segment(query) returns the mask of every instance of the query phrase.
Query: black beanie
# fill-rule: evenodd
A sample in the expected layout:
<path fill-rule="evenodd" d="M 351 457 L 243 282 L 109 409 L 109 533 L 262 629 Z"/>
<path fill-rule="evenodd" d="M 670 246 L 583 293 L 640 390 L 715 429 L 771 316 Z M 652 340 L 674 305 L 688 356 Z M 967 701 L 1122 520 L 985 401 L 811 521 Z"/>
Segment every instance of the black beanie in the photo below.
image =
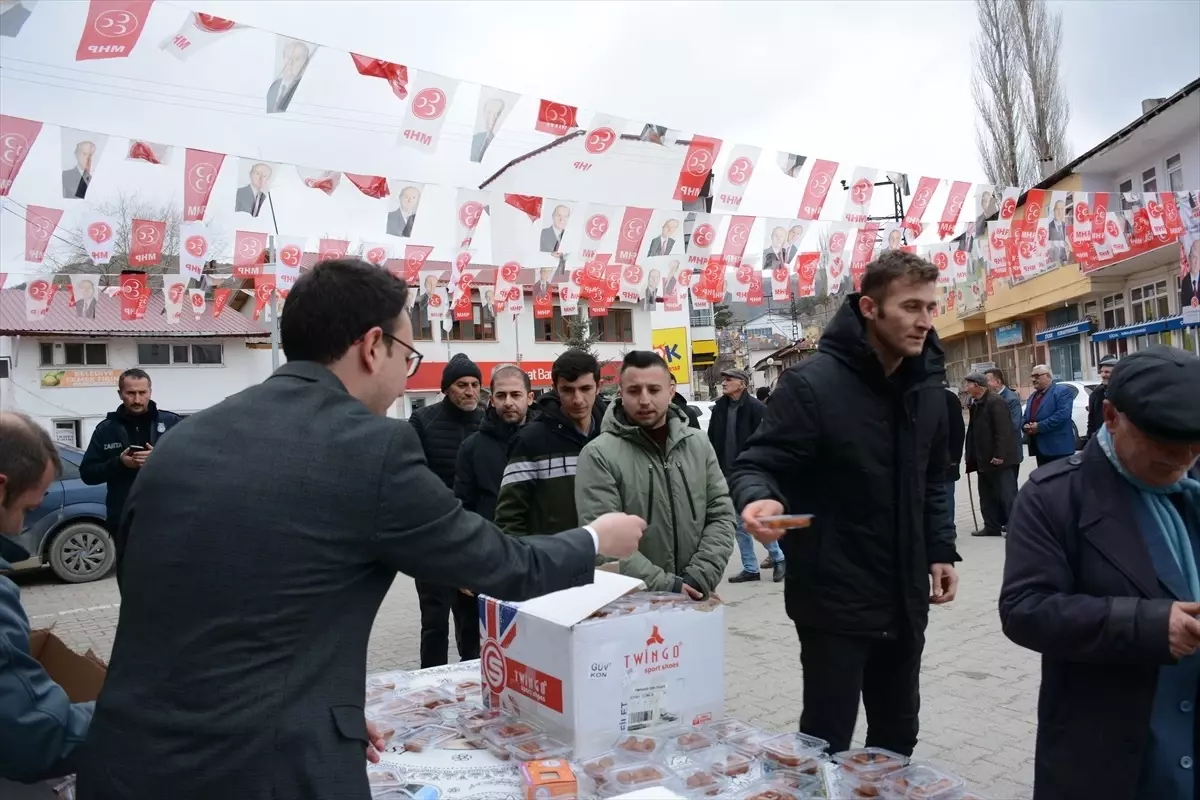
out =
<path fill-rule="evenodd" d="M 445 393 L 450 385 L 459 379 L 465 377 L 473 377 L 482 382 L 482 375 L 478 365 L 465 354 L 460 353 L 454 355 L 443 370 L 441 381 L 441 392 Z"/>

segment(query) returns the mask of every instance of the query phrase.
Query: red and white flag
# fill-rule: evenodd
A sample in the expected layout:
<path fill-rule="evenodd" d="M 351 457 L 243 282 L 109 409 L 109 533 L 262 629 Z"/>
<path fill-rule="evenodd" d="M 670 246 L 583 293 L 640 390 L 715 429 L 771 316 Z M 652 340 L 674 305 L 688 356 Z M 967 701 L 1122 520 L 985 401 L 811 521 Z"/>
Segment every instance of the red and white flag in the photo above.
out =
<path fill-rule="evenodd" d="M 269 251 L 268 234 L 254 231 L 245 231 L 237 230 L 235 234 L 233 265 L 233 276 L 242 278 L 259 276 L 264 274 L 264 265 L 268 263 Z"/>
<path fill-rule="evenodd" d="M 564 136 L 577 126 L 578 107 L 544 99 L 540 99 L 535 125 L 535 130 L 556 136 Z"/>
<path fill-rule="evenodd" d="M 598 254 L 611 254 L 617 247 L 620 218 L 623 212 L 622 207 L 592 203 L 587 206 L 582 215 L 583 225 L 578 253 L 568 253 L 568 266 L 575 269 L 581 269 L 590 261 L 596 258 Z"/>
<path fill-rule="evenodd" d="M 691 139 L 677 181 L 673 199 L 687 203 L 696 201 L 718 158 L 722 144 L 722 140 L 705 136 L 695 135 Z"/>
<path fill-rule="evenodd" d="M 902 226 L 909 234 L 909 241 L 913 240 L 920 235 L 924 227 L 922 223 L 930 202 L 940 183 L 940 179 L 929 177 L 921 177 L 903 220 Z"/>
<path fill-rule="evenodd" d="M 340 184 L 341 176 L 340 171 L 302 167 L 297 167 L 297 171 L 304 186 L 308 188 L 315 189 L 322 192 L 330 197 Z"/>
<path fill-rule="evenodd" d="M 208 228 L 201 222 L 183 222 L 180 226 L 179 242 L 180 250 L 180 274 L 197 280 L 201 278 L 205 264 L 210 260 L 210 246 Z"/>
<path fill-rule="evenodd" d="M 966 181 L 953 181 L 950 187 L 945 206 L 940 219 L 938 227 L 939 238 L 944 239 L 953 234 L 971 184 Z"/>
<path fill-rule="evenodd" d="M 268 306 L 276 290 L 275 276 L 271 275 L 257 275 L 254 280 L 255 286 L 254 290 L 255 304 L 252 316 L 254 321 L 258 321 L 264 309 Z"/>
<path fill-rule="evenodd" d="M 356 69 L 360 75 L 381 78 L 387 81 L 392 92 L 398 99 L 403 100 L 408 96 L 408 68 L 404 65 L 358 54 L 351 53 L 352 60 Z"/>
<path fill-rule="evenodd" d="M 843 254 L 851 236 L 851 231 L 854 226 L 849 223 L 839 222 L 827 224 L 828 233 L 825 242 L 825 250 L 831 255 L 839 255 Z"/>
<path fill-rule="evenodd" d="M 590 161 L 580 162 L 590 168 L 591 163 L 602 158 L 607 158 L 618 151 L 621 140 L 621 132 L 626 124 L 624 119 L 603 114 L 595 114 L 585 134 L 581 139 L 585 158 Z"/>
<path fill-rule="evenodd" d="M 1021 241 L 1018 245 L 1018 264 L 1022 278 L 1030 278 L 1044 271 L 1048 267 L 1050 217 L 1036 219 L 1034 223 L 1032 235 L 1028 237 L 1023 236 Z"/>
<path fill-rule="evenodd" d="M 752 177 L 761 153 L 761 148 L 749 145 L 737 144 L 732 149 L 729 160 L 721 174 L 721 178 L 714 190 L 712 207 L 714 211 L 737 211 L 742 203 L 747 186 Z"/>
<path fill-rule="evenodd" d="M 730 263 L 739 263 L 738 258 L 721 255 L 712 255 L 703 269 L 693 278 L 692 291 L 694 296 L 711 303 L 719 303 L 725 297 L 727 286 L 727 268 Z"/>
<path fill-rule="evenodd" d="M 1181 214 L 1179 200 L 1181 196 L 1185 197 L 1186 193 L 1164 193 L 1159 195 L 1163 208 L 1163 213 L 1168 237 L 1181 237 L 1185 231 L 1185 224 Z M 1186 201 L 1183 207 L 1187 208 Z"/>
<path fill-rule="evenodd" d="M 185 157 L 184 202 L 184 221 L 200 221 L 204 218 L 212 189 L 226 155 L 188 148 Z"/>
<path fill-rule="evenodd" d="M 153 0 L 91 0 L 85 25 L 76 53 L 76 61 L 101 59 L 124 58 L 129 56 L 137 42 L 145 26 Z"/>
<path fill-rule="evenodd" d="M 0 115 L 0 197 L 8 195 L 22 165 L 39 134 L 43 123 L 16 117 Z"/>
<path fill-rule="evenodd" d="M 28 205 L 25 210 L 25 261 L 32 263 L 42 263 L 63 214 L 64 210 L 32 205 Z"/>
<path fill-rule="evenodd" d="M 637 263 L 640 247 L 647 232 L 650 218 L 653 213 L 653 209 L 627 206 L 624 211 L 618 234 L 617 249 L 614 261 L 618 264 L 630 264 Z"/>
<path fill-rule="evenodd" d="M 456 256 L 452 263 L 448 290 L 452 301 L 456 303 L 463 292 L 469 287 L 472 280 L 469 276 L 469 268 L 471 261 L 471 251 L 462 249 Z M 463 275 L 468 275 L 465 286 Z"/>
<path fill-rule="evenodd" d="M 402 278 L 413 288 L 419 282 L 419 272 L 432 252 L 433 246 L 415 245 L 405 245 L 405 249 Z"/>
<path fill-rule="evenodd" d="M 969 261 L 969 254 L 967 250 L 959 249 L 952 250 L 951 257 L 953 264 L 953 284 L 966 284 L 967 280 Z"/>
<path fill-rule="evenodd" d="M 447 116 L 448 109 L 453 100 L 458 84 L 455 79 L 429 72 L 410 70 L 415 74 L 410 83 L 411 98 L 407 107 L 404 122 L 399 135 L 399 143 L 426 153 L 434 153 L 437 149 L 441 132 Z"/>
<path fill-rule="evenodd" d="M 687 248 L 687 264 L 693 268 L 702 269 L 706 265 L 717 239 L 717 229 L 723 217 L 702 212 L 695 212 L 692 229 Z"/>
<path fill-rule="evenodd" d="M 875 184 L 879 173 L 878 169 L 859 166 L 855 168 L 850 180 L 843 216 L 844 221 L 858 224 L 865 223 L 870 215 L 871 202 L 874 194 Z"/>
<path fill-rule="evenodd" d="M 733 302 L 748 303 L 753 279 L 753 273 L 757 271 L 756 267 L 750 264 L 741 262 L 733 269 L 732 296 Z"/>
<path fill-rule="evenodd" d="M 1105 226 L 1106 240 L 1105 244 L 1115 257 L 1130 252 L 1130 245 L 1125 235 L 1124 216 L 1119 212 L 1110 211 L 1107 216 Z"/>
<path fill-rule="evenodd" d="M 859 229 L 855 237 L 855 245 L 850 268 L 854 291 L 859 291 L 861 287 L 861 282 L 868 264 L 874 255 L 877 233 L 879 229 L 879 224 L 875 222 L 869 222 Z"/>
<path fill-rule="evenodd" d="M 190 12 L 180 27 L 177 33 L 164 39 L 160 44 L 160 49 L 173 55 L 181 61 L 186 61 L 197 51 L 204 48 L 232 32 L 242 27 L 235 22 L 213 15 L 196 12 Z"/>
<path fill-rule="evenodd" d="M 827 264 L 827 295 L 838 295 L 842 290 L 842 283 L 847 274 L 845 253 L 843 252 L 836 254 L 831 254 L 828 259 Z"/>
<path fill-rule="evenodd" d="M 187 305 L 196 317 L 202 316 L 206 310 L 207 304 L 204 290 L 200 289 L 189 289 L 187 293 L 188 295 Z"/>
<path fill-rule="evenodd" d="M 751 269 L 750 282 L 747 299 L 748 306 L 761 306 L 764 302 L 763 272 L 755 264 Z"/>
<path fill-rule="evenodd" d="M 164 165 L 169 163 L 173 147 L 169 145 L 137 139 L 132 139 L 129 143 L 125 160 L 140 161 L 156 165 Z"/>
<path fill-rule="evenodd" d="M 391 246 L 386 243 L 377 243 L 367 242 L 362 245 L 362 259 L 375 266 L 382 267 L 391 256 Z"/>
<path fill-rule="evenodd" d="M 45 319 L 48 313 L 53 294 L 52 276 L 38 277 L 28 281 L 25 294 L 26 306 L 26 320 L 31 322 Z"/>
<path fill-rule="evenodd" d="M 639 264 L 622 265 L 619 292 L 621 301 L 627 303 L 637 303 L 643 301 L 648 283 L 648 270 Z"/>
<path fill-rule="evenodd" d="M 177 274 L 165 274 L 162 276 L 163 282 L 164 304 L 167 324 L 179 324 L 185 300 L 187 285 L 190 279 L 186 276 Z"/>
<path fill-rule="evenodd" d="M 788 265 L 782 263 L 775 266 L 771 273 L 772 300 L 776 302 L 784 302 L 790 300 L 792 295 L 791 286 L 791 272 Z"/>
<path fill-rule="evenodd" d="M 448 317 L 448 309 L 449 303 L 448 294 L 445 287 L 438 286 L 431 291 L 427 292 L 426 298 L 428 319 L 433 323 L 441 323 L 447 321 Z"/>
<path fill-rule="evenodd" d="M 166 221 L 157 221 L 133 219 L 130 224 L 130 240 L 129 263 L 140 268 L 159 264 L 166 235 Z"/>
<path fill-rule="evenodd" d="M 560 314 L 564 317 L 578 316 L 578 310 L 579 292 L 577 287 L 568 282 L 558 284 L 558 289 L 560 305 Z"/>
<path fill-rule="evenodd" d="M 1096 253 L 1097 260 L 1107 260 L 1112 258 L 1112 249 L 1108 242 L 1107 225 L 1110 201 L 1110 193 L 1104 192 L 1098 192 L 1093 195 L 1093 202 L 1090 231 L 1091 244 Z"/>
<path fill-rule="evenodd" d="M 83 244 L 86 248 L 89 256 L 94 264 L 99 265 L 108 264 L 111 260 L 115 244 L 116 234 L 116 221 L 111 217 L 93 212 L 86 215 L 83 219 L 82 229 L 84 233 Z"/>
<path fill-rule="evenodd" d="M 456 278 L 451 285 L 453 292 L 452 298 L 454 307 L 454 317 L 456 321 L 470 321 L 473 317 L 471 300 L 472 290 L 477 281 L 479 270 L 473 270 L 461 267 Z"/>
<path fill-rule="evenodd" d="M 810 173 L 797 215 L 798 219 L 809 220 L 818 219 L 838 168 L 838 162 L 816 159 Z"/>
<path fill-rule="evenodd" d="M 145 273 L 137 271 L 122 271 L 119 280 L 121 304 L 121 321 L 130 321 L 144 318 L 149 292 L 149 287 Z"/>
<path fill-rule="evenodd" d="M 516 316 L 523 313 L 525 309 L 524 295 L 522 287 L 518 286 L 512 286 L 508 288 L 505 307 L 509 314 Z"/>
<path fill-rule="evenodd" d="M 390 193 L 389 185 L 387 179 L 381 176 L 362 175 L 346 172 L 345 177 L 359 189 L 364 195 L 376 199 L 382 199 L 388 197 Z"/>
<path fill-rule="evenodd" d="M 947 287 L 953 285 L 953 275 L 952 260 L 950 254 L 951 243 L 938 243 L 929 246 L 929 260 L 937 268 L 937 287 Z"/>
<path fill-rule="evenodd" d="M 507 306 L 509 292 L 515 287 L 520 292 L 520 287 L 518 283 L 522 267 L 518 261 L 508 261 L 495 270 L 493 300 L 495 313 L 501 313 Z"/>
<path fill-rule="evenodd" d="M 275 239 L 277 275 L 287 272 L 298 274 L 304 258 L 304 248 L 307 241 L 305 237 L 289 236 L 276 236 Z"/>
<path fill-rule="evenodd" d="M 740 260 L 744 254 L 755 217 L 742 215 L 735 215 L 730 217 L 723 248 L 721 254 L 735 260 Z"/>
<path fill-rule="evenodd" d="M 1007 254 L 1008 244 L 1011 234 L 1011 219 L 1007 220 L 992 220 L 987 223 L 987 237 L 990 267 L 988 271 L 993 277 L 1004 278 L 1010 277 Z"/>
<path fill-rule="evenodd" d="M 1147 219 L 1153 236 L 1160 238 L 1165 238 L 1169 235 L 1164 214 L 1164 205 L 1158 193 L 1145 193 L 1143 197 Z"/>
<path fill-rule="evenodd" d="M 457 196 L 455 209 L 455 246 L 458 251 L 469 249 L 478 226 L 484 214 L 489 196 L 488 192 L 470 189 L 459 189 Z"/>
<path fill-rule="evenodd" d="M 1004 221 L 1013 219 L 1016 213 L 1018 201 L 1021 192 L 1020 188 L 1010 187 L 1004 189 L 1001 195 L 999 206 L 999 220 Z"/>
<path fill-rule="evenodd" d="M 228 288 L 215 288 L 213 294 L 213 319 L 219 318 L 232 296 L 232 289 Z"/>
<path fill-rule="evenodd" d="M 798 254 L 796 261 L 797 297 L 811 297 L 815 295 L 815 285 L 817 273 L 821 268 L 821 254 L 817 252 L 806 252 Z"/>
<path fill-rule="evenodd" d="M 318 261 L 332 260 L 345 258 L 349 247 L 349 240 L 323 238 L 319 240 L 318 251 Z"/>

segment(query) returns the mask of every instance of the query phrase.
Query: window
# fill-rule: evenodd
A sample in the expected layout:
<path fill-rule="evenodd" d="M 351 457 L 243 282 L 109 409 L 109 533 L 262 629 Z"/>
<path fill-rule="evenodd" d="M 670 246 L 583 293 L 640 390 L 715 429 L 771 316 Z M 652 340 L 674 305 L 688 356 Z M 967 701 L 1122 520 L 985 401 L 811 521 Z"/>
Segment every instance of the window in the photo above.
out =
<path fill-rule="evenodd" d="M 447 338 L 456 341 L 496 341 L 496 320 L 494 311 L 489 308 L 485 319 L 484 314 L 484 306 L 480 303 L 472 303 L 472 319 L 464 321 L 455 321 Z"/>
<path fill-rule="evenodd" d="M 223 361 L 223 345 L 219 343 L 191 344 L 138 343 L 137 348 L 139 366 L 183 365 L 188 364 L 201 365 L 221 365 Z"/>
<path fill-rule="evenodd" d="M 1142 173 L 1142 191 L 1152 193 L 1157 192 L 1156 170 L 1152 167 Z"/>
<path fill-rule="evenodd" d="M 535 341 L 542 342 L 560 342 L 567 338 L 569 334 L 568 326 L 561 313 L 561 308 L 555 305 L 552 310 L 552 317 L 548 319 L 534 319 L 534 331 Z"/>
<path fill-rule="evenodd" d="M 411 313 L 411 317 L 414 341 L 431 341 L 433 337 L 432 332 L 432 325 L 428 318 L 427 307 L 422 301 L 426 295 L 423 295 L 413 306 Z"/>
<path fill-rule="evenodd" d="M 1177 154 L 1166 159 L 1166 171 L 1168 186 L 1168 190 L 1174 192 L 1180 192 L 1184 190 L 1183 183 L 1183 175 L 1181 159 L 1181 155 Z"/>
<path fill-rule="evenodd" d="M 1130 293 L 1131 306 L 1133 323 L 1139 324 L 1169 316 L 1169 296 L 1167 290 L 1167 281 L 1161 281 L 1132 289 Z"/>
<path fill-rule="evenodd" d="M 80 419 L 55 419 L 53 423 L 53 433 L 55 441 L 73 447 L 79 447 L 80 431 Z M 69 463 L 63 461 L 63 479 L 68 479 L 66 472 Z M 74 477 L 78 477 L 77 470 Z"/>
<path fill-rule="evenodd" d="M 67 343 L 39 343 L 39 349 L 41 366 L 66 366 L 70 367 L 101 366 L 107 365 L 107 344 L 101 343 L 65 342 Z M 56 355 L 60 355 L 60 359 L 56 361 Z M 55 352 L 61 350 L 60 354 Z"/>
<path fill-rule="evenodd" d="M 604 342 L 621 342 L 626 343 L 633 342 L 632 312 L 628 309 L 609 308 L 607 316 L 590 318 L 590 323 L 596 333 L 598 340 Z"/>
<path fill-rule="evenodd" d="M 1126 317 L 1123 292 L 1102 298 L 1101 304 L 1103 312 L 1102 329 L 1109 329 L 1123 327 L 1126 323 Z"/>
<path fill-rule="evenodd" d="M 699 327 L 708 327 L 713 326 L 714 322 L 713 312 L 711 308 L 696 309 L 692 303 L 690 296 L 688 300 L 690 316 L 689 323 L 690 327 L 694 328 Z"/>
<path fill-rule="evenodd" d="M 1133 192 L 1133 184 L 1132 179 L 1127 179 L 1120 184 L 1119 191 L 1122 196 L 1122 200 L 1124 200 L 1124 195 Z"/>

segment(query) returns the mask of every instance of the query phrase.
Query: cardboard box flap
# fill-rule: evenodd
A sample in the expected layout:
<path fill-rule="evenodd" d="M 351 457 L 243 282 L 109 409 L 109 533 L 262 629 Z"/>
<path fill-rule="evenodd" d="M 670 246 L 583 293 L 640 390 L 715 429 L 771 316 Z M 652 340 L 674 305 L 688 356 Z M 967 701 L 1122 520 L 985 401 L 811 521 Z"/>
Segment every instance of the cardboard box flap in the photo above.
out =
<path fill-rule="evenodd" d="M 592 584 L 543 595 L 520 604 L 520 613 L 532 615 L 563 627 L 570 627 L 583 620 L 602 607 L 624 595 L 644 588 L 643 582 L 636 578 L 596 569 Z"/>
<path fill-rule="evenodd" d="M 43 666 L 49 677 L 63 689 L 73 703 L 93 701 L 97 699 L 106 674 L 106 666 L 91 650 L 82 655 L 72 650 L 47 628 L 31 631 L 30 644 L 31 655 Z"/>

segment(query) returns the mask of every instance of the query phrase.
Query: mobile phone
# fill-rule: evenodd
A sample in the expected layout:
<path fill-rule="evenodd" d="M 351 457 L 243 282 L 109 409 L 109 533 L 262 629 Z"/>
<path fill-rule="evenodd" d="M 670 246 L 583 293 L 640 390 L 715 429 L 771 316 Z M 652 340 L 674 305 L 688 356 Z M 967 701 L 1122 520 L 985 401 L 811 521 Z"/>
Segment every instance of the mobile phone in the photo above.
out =
<path fill-rule="evenodd" d="M 147 449 L 144 445 L 132 445 L 128 448 L 130 452 L 141 452 Z"/>

